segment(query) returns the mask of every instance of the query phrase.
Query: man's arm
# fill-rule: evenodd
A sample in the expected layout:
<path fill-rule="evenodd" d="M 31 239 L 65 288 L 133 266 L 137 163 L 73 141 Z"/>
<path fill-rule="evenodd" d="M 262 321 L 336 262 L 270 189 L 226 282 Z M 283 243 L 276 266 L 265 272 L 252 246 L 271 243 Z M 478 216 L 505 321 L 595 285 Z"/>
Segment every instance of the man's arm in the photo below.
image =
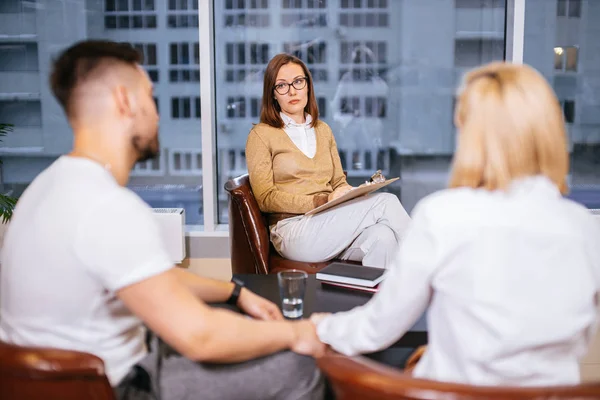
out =
<path fill-rule="evenodd" d="M 117 291 L 117 295 L 131 311 L 140 317 L 149 328 L 184 356 L 195 361 L 228 362 L 239 362 L 273 353 L 281 350 L 290 349 L 302 354 L 313 355 L 320 355 L 324 346 L 316 340 L 316 333 L 310 321 L 289 322 L 285 321 L 257 321 L 226 310 L 212 308 L 202 303 L 181 282 L 180 275 L 173 269 L 167 271 L 125 287 Z"/>
<path fill-rule="evenodd" d="M 234 283 L 205 278 L 197 275 L 177 266 L 174 271 L 181 283 L 185 286 L 197 297 L 203 301 L 209 303 L 214 303 L 225 302 L 232 293 L 234 287 Z"/>
<path fill-rule="evenodd" d="M 180 268 L 174 268 L 174 272 L 178 277 L 181 283 L 186 287 L 198 298 L 205 302 L 223 302 L 227 301 L 233 292 L 234 284 L 230 282 L 225 282 L 202 277 Z M 247 288 L 242 288 L 238 299 L 237 306 L 245 312 L 253 317 L 263 320 L 282 320 L 283 318 L 278 306 L 270 301 L 255 294 Z"/>

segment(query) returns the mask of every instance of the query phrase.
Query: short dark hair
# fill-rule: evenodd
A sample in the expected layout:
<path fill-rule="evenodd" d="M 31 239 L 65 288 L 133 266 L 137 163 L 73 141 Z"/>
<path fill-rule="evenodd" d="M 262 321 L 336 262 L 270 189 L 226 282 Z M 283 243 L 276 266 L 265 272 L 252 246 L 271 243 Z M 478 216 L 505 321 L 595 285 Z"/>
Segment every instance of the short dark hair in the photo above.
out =
<path fill-rule="evenodd" d="M 141 54 L 129 44 L 103 40 L 84 40 L 76 43 L 61 53 L 59 57 L 54 60 L 50 81 L 51 89 L 55 97 L 65 111 L 68 117 L 71 112 L 71 99 L 74 89 L 102 64 L 106 61 L 115 61 L 125 63 L 134 66 L 140 63 L 141 59 Z"/>
<path fill-rule="evenodd" d="M 282 66 L 291 63 L 301 66 L 307 79 L 308 95 L 308 100 L 304 111 L 312 117 L 311 127 L 317 126 L 319 114 L 318 107 L 314 92 L 312 77 L 308 68 L 299 58 L 289 54 L 281 53 L 272 58 L 268 64 L 264 75 L 263 94 L 260 121 L 261 122 L 277 128 L 283 128 L 284 124 L 280 115 L 281 109 L 280 105 L 274 100 L 274 89 L 276 82 L 278 72 Z"/>

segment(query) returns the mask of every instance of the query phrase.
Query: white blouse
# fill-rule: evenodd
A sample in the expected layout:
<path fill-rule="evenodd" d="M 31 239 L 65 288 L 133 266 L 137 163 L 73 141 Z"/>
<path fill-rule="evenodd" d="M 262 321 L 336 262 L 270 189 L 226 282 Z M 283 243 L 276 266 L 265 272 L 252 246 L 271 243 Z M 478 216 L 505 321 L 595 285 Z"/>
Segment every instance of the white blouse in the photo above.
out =
<path fill-rule="evenodd" d="M 486 385 L 543 385 L 574 384 L 580 381 L 579 364 L 595 332 L 596 306 L 600 272 L 600 228 L 587 209 L 561 196 L 555 185 L 545 177 L 537 176 L 515 181 L 506 192 L 464 188 L 444 190 L 422 200 L 414 210 L 412 222 L 397 257 L 378 293 L 364 306 L 325 318 L 318 326 L 319 338 L 346 356 L 370 352 L 388 347 L 401 337 L 427 309 L 429 341 L 427 351 L 413 372 L 415 376 L 434 380 Z"/>
<path fill-rule="evenodd" d="M 315 129 L 310 126 L 312 119 L 311 114 L 306 114 L 305 123 L 301 124 L 296 123 L 293 119 L 282 112 L 279 113 L 284 123 L 284 130 L 296 146 L 300 150 L 309 158 L 313 158 L 316 153 L 316 134 Z"/>

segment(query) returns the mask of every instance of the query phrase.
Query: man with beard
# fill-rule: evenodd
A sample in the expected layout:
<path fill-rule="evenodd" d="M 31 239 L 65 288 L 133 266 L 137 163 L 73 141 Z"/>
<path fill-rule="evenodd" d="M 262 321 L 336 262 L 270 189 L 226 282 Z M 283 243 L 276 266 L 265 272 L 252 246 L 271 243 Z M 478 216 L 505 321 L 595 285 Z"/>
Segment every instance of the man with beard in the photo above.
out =
<path fill-rule="evenodd" d="M 152 94 L 152 84 L 139 65 L 139 54 L 129 45 L 105 41 L 83 41 L 69 48 L 55 61 L 51 77 L 52 91 L 65 112 L 74 133 L 74 150 L 58 159 L 33 181 L 19 200 L 4 242 L 0 283 L 0 340 L 18 345 L 48 347 L 90 352 L 104 359 L 107 377 L 119 398 L 154 398 L 173 399 L 189 396 L 205 399 L 314 399 L 322 396 L 323 381 L 311 357 L 324 351 L 310 321 L 285 322 L 277 306 L 235 283 L 216 281 L 199 277 L 173 266 L 165 250 L 151 209 L 125 186 L 135 163 L 155 156 L 158 152 L 158 116 Z M 167 343 L 172 354 L 166 357 L 163 342 L 147 351 L 145 325 Z M 205 303 L 226 301 L 236 304 L 252 318 L 222 309 L 210 307 Z"/>

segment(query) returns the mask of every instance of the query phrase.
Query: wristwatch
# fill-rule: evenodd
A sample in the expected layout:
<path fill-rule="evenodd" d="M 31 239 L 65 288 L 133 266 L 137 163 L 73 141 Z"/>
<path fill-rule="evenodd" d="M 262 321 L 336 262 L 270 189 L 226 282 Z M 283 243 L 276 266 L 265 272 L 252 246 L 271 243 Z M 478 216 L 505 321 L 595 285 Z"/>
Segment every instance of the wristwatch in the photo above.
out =
<path fill-rule="evenodd" d="M 234 284 L 235 285 L 231 295 L 230 296 L 226 303 L 232 305 L 237 305 L 237 303 L 239 299 L 241 291 L 244 286 L 243 282 L 235 278 L 231 278 L 233 279 L 231 280 Z"/>

